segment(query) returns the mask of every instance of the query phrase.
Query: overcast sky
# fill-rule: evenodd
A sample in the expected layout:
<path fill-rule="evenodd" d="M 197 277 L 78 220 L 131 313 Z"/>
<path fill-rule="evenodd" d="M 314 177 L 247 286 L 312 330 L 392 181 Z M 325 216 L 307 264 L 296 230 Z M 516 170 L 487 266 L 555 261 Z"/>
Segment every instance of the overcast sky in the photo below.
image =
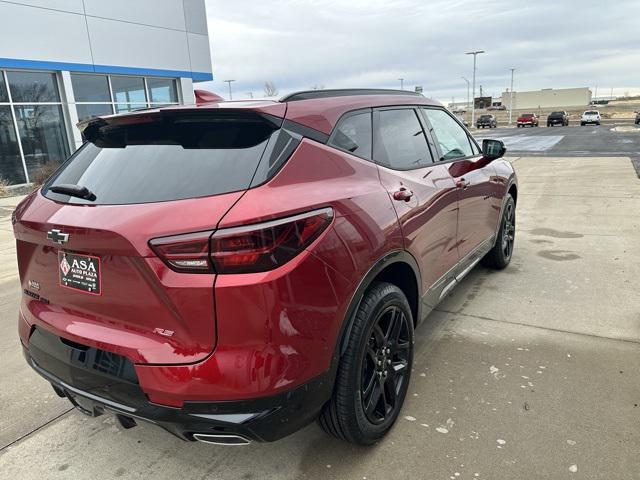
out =
<path fill-rule="evenodd" d="M 273 81 L 281 94 L 318 85 L 326 88 L 359 87 L 400 88 L 399 78 L 404 78 L 405 90 L 423 85 L 425 95 L 447 102 L 466 100 L 467 88 L 462 76 L 472 79 L 472 57 L 463 54 L 472 50 L 487 50 L 478 57 L 477 85 L 482 85 L 485 94 L 497 96 L 510 85 L 510 67 L 516 67 L 514 90 L 573 87 L 598 87 L 598 96 L 609 95 L 612 87 L 617 95 L 640 92 L 640 0 L 537 0 L 528 2 L 516 0 L 345 0 L 268 0 L 206 0 L 214 80 L 201 85 L 227 97 L 226 79 L 234 79 L 234 98 L 247 98 L 250 91 L 257 97 L 263 95 L 263 83 L 268 80 Z"/>

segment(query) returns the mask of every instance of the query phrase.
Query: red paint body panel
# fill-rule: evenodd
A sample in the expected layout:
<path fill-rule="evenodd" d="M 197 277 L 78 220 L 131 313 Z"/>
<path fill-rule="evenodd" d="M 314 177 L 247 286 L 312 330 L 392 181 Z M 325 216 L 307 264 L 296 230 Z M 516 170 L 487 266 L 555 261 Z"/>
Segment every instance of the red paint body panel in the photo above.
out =
<path fill-rule="evenodd" d="M 212 290 L 216 275 L 186 274 L 175 273 L 154 256 L 147 242 L 152 238 L 190 231 L 213 230 L 226 211 L 243 195 L 239 192 L 212 197 L 146 204 L 89 206 L 56 203 L 35 192 L 21 205 L 17 213 L 20 221 L 13 227 L 17 241 L 19 272 L 23 290 L 27 289 L 29 280 L 37 279 L 42 286 L 38 294 L 50 301 L 48 305 L 23 295 L 22 310 L 28 322 L 57 330 L 72 340 L 126 356 L 135 362 L 152 363 L 187 363 L 201 360 L 211 354 L 216 344 L 215 317 Z M 101 257 L 102 265 L 102 295 L 98 297 L 62 288 L 58 284 L 58 246 L 46 241 L 47 230 L 59 228 L 70 234 L 69 242 L 63 246 L 64 250 Z M 174 332 L 172 337 L 162 337 L 153 332 L 156 327 Z"/>
<path fill-rule="evenodd" d="M 393 201 L 400 223 L 405 241 L 405 247 L 419 263 L 422 276 L 422 292 L 426 292 L 428 288 L 454 265 L 458 261 L 457 238 L 458 194 L 455 184 L 445 165 L 436 165 L 408 171 L 394 171 L 380 166 L 381 182 L 391 194 L 401 188 L 405 188 L 414 193 L 408 201 Z"/>
<path fill-rule="evenodd" d="M 46 302 L 24 294 L 20 308 L 19 331 L 22 342 L 27 346 L 33 324 L 72 341 L 124 356 L 134 363 L 140 386 L 152 402 L 178 407 L 189 401 L 225 401 L 265 397 L 290 390 L 328 372 L 348 309 L 360 283 L 373 266 L 388 253 L 404 250 L 416 260 L 422 280 L 418 293 L 422 295 L 466 253 L 496 230 L 504 193 L 515 179 L 511 165 L 501 160 L 483 166 L 473 160 L 437 164 L 406 172 L 393 171 L 305 137 L 275 177 L 260 186 L 243 191 L 202 198 L 145 204 L 88 206 L 57 203 L 35 191 L 17 208 L 15 229 L 21 287 L 29 291 L 31 279 L 42 284 L 38 293 Z M 251 225 L 328 207 L 334 209 L 331 224 L 302 253 L 272 271 L 240 274 L 178 273 L 170 269 L 148 245 L 153 238 Z M 283 103 L 266 101 L 205 103 L 196 107 L 168 107 L 173 111 L 246 109 L 284 118 L 329 135 L 341 115 L 355 109 L 394 105 L 439 105 L 422 97 L 401 95 L 372 95 L 328 98 Z M 102 296 L 95 296 L 59 288 L 57 252 L 62 249 L 100 258 L 102 269 Z M 55 228 L 70 234 L 69 242 L 62 246 L 46 241 L 47 231 Z M 414 192 L 409 201 L 391 199 L 401 187 Z M 115 118 L 134 122 L 150 112 L 143 112 Z M 464 190 L 455 185 L 462 178 L 470 183 Z M 158 335 L 157 328 L 171 336 Z"/>
<path fill-rule="evenodd" d="M 454 162 L 449 169 L 454 182 L 462 182 L 465 186 L 457 189 L 458 197 L 458 230 L 457 237 L 458 251 L 461 258 L 468 254 L 477 246 L 496 232 L 500 213 L 493 208 L 493 197 L 494 189 L 493 180 L 496 174 L 491 163 L 478 167 L 473 164 L 479 162 L 483 164 L 481 156 L 471 160 L 466 160 L 459 162 Z M 461 163 L 468 168 L 457 168 Z"/>

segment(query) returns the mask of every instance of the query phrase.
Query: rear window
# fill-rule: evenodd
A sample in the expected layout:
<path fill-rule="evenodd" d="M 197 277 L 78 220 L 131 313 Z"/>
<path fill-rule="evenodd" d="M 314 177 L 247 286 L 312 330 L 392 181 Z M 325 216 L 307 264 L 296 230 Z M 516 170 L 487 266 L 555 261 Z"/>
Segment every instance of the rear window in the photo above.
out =
<path fill-rule="evenodd" d="M 491 120 L 492 118 L 492 116 L 490 115 L 481 115 L 480 120 Z"/>
<path fill-rule="evenodd" d="M 587 111 L 583 114 L 588 115 L 597 115 L 599 114 L 598 111 Z"/>
<path fill-rule="evenodd" d="M 522 118 L 532 118 L 534 115 L 530 113 L 524 113 L 526 114 L 522 114 Z"/>
<path fill-rule="evenodd" d="M 560 116 L 564 115 L 564 112 L 553 112 L 549 115 L 554 116 Z"/>
<path fill-rule="evenodd" d="M 99 125 L 86 127 L 85 134 L 89 141 L 68 160 L 58 174 L 48 181 L 43 190 L 46 197 L 59 201 L 75 204 L 126 204 L 168 201 L 222 194 L 249 188 L 269 142 L 277 143 L 277 127 L 256 117 L 254 118 L 205 120 L 200 118 L 159 119 L 141 124 L 127 125 Z M 50 187 L 64 184 L 77 185 L 89 189 L 96 197 L 92 201 L 49 191 Z M 277 154 L 272 147 L 270 153 Z"/>

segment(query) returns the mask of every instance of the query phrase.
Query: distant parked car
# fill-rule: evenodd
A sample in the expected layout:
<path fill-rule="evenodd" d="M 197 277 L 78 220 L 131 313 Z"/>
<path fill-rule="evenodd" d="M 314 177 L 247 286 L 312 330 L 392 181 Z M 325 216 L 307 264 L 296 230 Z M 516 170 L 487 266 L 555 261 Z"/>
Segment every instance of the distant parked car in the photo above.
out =
<path fill-rule="evenodd" d="M 465 127 L 469 127 L 469 122 L 467 122 L 465 118 L 461 116 L 457 116 L 457 118 Z"/>
<path fill-rule="evenodd" d="M 588 110 L 583 113 L 581 117 L 581 126 L 585 125 L 590 124 L 600 125 L 601 121 L 601 117 L 599 111 L 595 110 Z"/>
<path fill-rule="evenodd" d="M 569 116 L 566 111 L 556 111 L 548 115 L 547 120 L 547 128 L 555 125 L 568 126 L 569 124 Z"/>
<path fill-rule="evenodd" d="M 488 107 L 487 106 L 487 110 L 492 111 L 497 110 L 501 111 L 506 110 L 506 106 L 504 105 L 493 105 Z"/>
<path fill-rule="evenodd" d="M 476 122 L 476 127 L 479 128 L 485 128 L 487 127 L 492 128 L 496 128 L 497 126 L 497 121 L 495 116 L 490 114 L 484 114 L 486 115 L 481 115 Z"/>
<path fill-rule="evenodd" d="M 451 111 L 455 114 L 462 114 L 466 113 L 466 110 L 463 108 L 455 108 Z"/>
<path fill-rule="evenodd" d="M 635 121 L 633 122 L 637 125 L 640 125 L 640 111 L 638 112 L 636 112 Z"/>
<path fill-rule="evenodd" d="M 525 113 L 520 115 L 517 119 L 517 126 L 518 128 L 526 126 L 537 127 L 539 126 L 539 116 L 534 113 Z"/>

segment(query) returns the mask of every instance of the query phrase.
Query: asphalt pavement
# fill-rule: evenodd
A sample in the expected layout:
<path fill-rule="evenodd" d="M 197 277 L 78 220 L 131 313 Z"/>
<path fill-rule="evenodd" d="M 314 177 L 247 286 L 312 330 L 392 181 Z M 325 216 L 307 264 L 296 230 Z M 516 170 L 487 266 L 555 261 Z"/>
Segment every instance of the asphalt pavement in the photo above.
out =
<path fill-rule="evenodd" d="M 15 199 L 0 200 L 0 326 L 5 335 L 0 336 L 0 477 L 14 479 L 121 478 L 192 479 L 444 479 L 596 479 L 637 480 L 640 476 L 640 298 L 637 291 L 640 274 L 640 183 L 629 159 L 639 152 L 639 133 L 620 133 L 596 127 L 498 129 L 477 134 L 505 139 L 520 180 L 516 244 L 511 266 L 499 273 L 477 266 L 417 331 L 415 363 L 407 400 L 397 424 L 386 438 L 371 448 L 356 447 L 328 437 L 314 424 L 276 443 L 229 447 L 182 442 L 150 424 L 123 431 L 109 415 L 91 419 L 71 409 L 67 402 L 56 397 L 47 383 L 28 368 L 21 354 L 15 326 L 20 293 L 9 215 Z M 547 149 L 534 151 L 542 144 L 519 137 L 537 137 Z M 596 155 L 598 151 L 614 151 L 616 156 Z"/>
<path fill-rule="evenodd" d="M 501 127 L 494 129 L 484 129 L 474 130 L 474 136 L 479 139 L 486 138 L 496 138 L 504 140 L 509 155 L 518 155 L 523 154 L 541 156 L 619 156 L 640 157 L 640 126 L 627 123 L 615 124 L 591 125 L 581 126 L 572 124 L 567 127 L 531 127 L 517 128 Z"/>

